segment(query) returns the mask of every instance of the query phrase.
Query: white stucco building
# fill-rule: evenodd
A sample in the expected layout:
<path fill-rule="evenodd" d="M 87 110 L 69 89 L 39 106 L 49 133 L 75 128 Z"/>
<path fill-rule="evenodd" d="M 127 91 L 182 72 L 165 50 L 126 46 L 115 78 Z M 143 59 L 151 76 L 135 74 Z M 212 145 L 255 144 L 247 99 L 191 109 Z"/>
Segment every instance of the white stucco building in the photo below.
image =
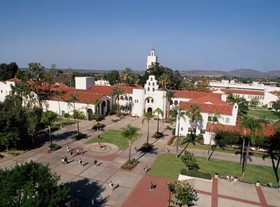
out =
<path fill-rule="evenodd" d="M 155 53 L 155 49 L 153 47 L 150 52 L 150 54 L 147 58 L 147 65 L 146 69 L 149 69 L 150 66 L 158 62 L 158 58 Z"/>

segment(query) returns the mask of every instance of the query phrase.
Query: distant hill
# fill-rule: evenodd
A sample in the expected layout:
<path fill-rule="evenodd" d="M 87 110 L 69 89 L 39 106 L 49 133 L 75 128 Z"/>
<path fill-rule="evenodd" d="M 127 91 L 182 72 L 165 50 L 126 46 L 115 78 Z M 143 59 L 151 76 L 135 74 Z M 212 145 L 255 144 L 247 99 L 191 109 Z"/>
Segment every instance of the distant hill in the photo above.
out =
<path fill-rule="evenodd" d="M 224 76 L 231 77 L 235 77 L 254 78 L 271 78 L 280 77 L 280 71 L 275 71 L 261 72 L 256 70 L 250 69 L 235 69 L 237 70 L 227 71 L 220 71 L 198 70 L 180 71 L 182 75 L 191 76 L 199 76 L 218 77 Z"/>

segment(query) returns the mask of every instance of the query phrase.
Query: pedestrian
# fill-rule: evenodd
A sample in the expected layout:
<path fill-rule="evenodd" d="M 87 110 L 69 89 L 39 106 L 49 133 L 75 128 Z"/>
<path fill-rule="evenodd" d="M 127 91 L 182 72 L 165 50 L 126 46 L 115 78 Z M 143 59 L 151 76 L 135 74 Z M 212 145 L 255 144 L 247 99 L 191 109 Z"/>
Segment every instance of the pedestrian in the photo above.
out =
<path fill-rule="evenodd" d="M 137 147 L 133 148 L 135 149 L 135 152 L 139 152 L 138 151 Z"/>
<path fill-rule="evenodd" d="M 80 153 L 80 151 L 78 147 L 76 151 L 77 155 L 81 154 Z"/>
<path fill-rule="evenodd" d="M 64 160 L 65 164 L 68 164 L 68 159 L 65 155 Z"/>
<path fill-rule="evenodd" d="M 145 173 L 149 172 L 148 171 L 148 167 L 149 166 L 145 165 L 144 170 Z"/>
<path fill-rule="evenodd" d="M 79 161 L 79 165 L 82 166 L 82 159 L 80 157 Z"/>
<path fill-rule="evenodd" d="M 114 183 L 113 185 L 112 181 L 110 181 L 109 186 L 113 191 L 113 189 Z"/>
<path fill-rule="evenodd" d="M 150 191 L 152 191 L 154 187 L 154 185 L 152 181 L 150 184 Z"/>
<path fill-rule="evenodd" d="M 68 144 L 67 146 L 67 150 L 68 154 L 70 152 L 70 148 Z"/>
<path fill-rule="evenodd" d="M 63 156 L 62 159 L 62 163 L 65 164 L 65 161 Z"/>
<path fill-rule="evenodd" d="M 97 160 L 94 160 L 94 164 L 96 168 L 97 166 Z"/>
<path fill-rule="evenodd" d="M 166 148 L 166 152 L 169 152 L 170 151 L 169 148 Z"/>

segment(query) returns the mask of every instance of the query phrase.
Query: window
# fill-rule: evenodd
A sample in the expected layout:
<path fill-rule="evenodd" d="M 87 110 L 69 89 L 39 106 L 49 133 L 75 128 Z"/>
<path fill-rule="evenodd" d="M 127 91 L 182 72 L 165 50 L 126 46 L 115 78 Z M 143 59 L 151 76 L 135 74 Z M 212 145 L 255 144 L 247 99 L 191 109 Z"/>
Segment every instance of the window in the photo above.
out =
<path fill-rule="evenodd" d="M 181 127 L 181 131 L 183 131 L 183 127 Z"/>
<path fill-rule="evenodd" d="M 154 103 L 154 101 L 155 100 L 151 99 L 151 103 Z"/>
<path fill-rule="evenodd" d="M 225 123 L 229 123 L 230 122 L 230 118 L 226 118 L 225 121 Z"/>
<path fill-rule="evenodd" d="M 152 86 L 156 85 L 154 84 L 156 83 L 152 83 Z"/>
<path fill-rule="evenodd" d="M 150 88 L 148 86 L 148 91 L 150 91 Z"/>
<path fill-rule="evenodd" d="M 148 86 L 150 86 L 150 82 L 148 82 Z"/>
<path fill-rule="evenodd" d="M 150 103 L 150 101 L 151 100 L 147 99 L 147 103 Z"/>
<path fill-rule="evenodd" d="M 155 88 L 152 88 L 153 92 L 155 91 Z"/>
<path fill-rule="evenodd" d="M 205 134 L 205 130 L 203 129 L 201 129 L 200 132 L 201 134 Z"/>

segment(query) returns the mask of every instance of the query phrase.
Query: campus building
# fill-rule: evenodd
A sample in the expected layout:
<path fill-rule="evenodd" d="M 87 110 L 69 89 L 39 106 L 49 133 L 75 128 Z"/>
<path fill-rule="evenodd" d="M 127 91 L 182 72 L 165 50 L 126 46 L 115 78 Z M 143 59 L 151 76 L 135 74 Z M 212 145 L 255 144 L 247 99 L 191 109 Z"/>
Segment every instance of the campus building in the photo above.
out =
<path fill-rule="evenodd" d="M 237 122 L 238 104 L 231 104 L 226 102 L 226 93 L 229 89 L 218 89 L 211 92 L 201 92 L 189 91 L 173 90 L 175 97 L 170 102 L 167 100 L 166 91 L 159 87 L 158 81 L 154 75 L 150 75 L 146 81 L 144 88 L 138 85 L 130 86 L 123 84 L 117 85 L 125 92 L 120 95 L 118 99 L 111 94 L 116 87 L 105 84 L 97 84 L 93 77 L 75 77 L 75 89 L 62 84 L 57 84 L 48 86 L 50 93 L 46 96 L 42 106 L 45 111 L 50 110 L 62 116 L 66 114 L 72 114 L 74 110 L 81 111 L 88 119 L 95 113 L 106 115 L 115 109 L 116 104 L 119 104 L 121 111 L 135 117 L 143 117 L 145 112 L 153 112 L 158 108 L 163 111 L 163 115 L 155 114 L 160 120 L 166 118 L 170 110 L 178 110 L 179 108 L 186 112 L 192 104 L 198 105 L 202 118 L 200 121 L 194 123 L 186 116 L 183 118 L 177 118 L 176 125 L 176 135 L 185 136 L 193 131 L 197 135 L 202 135 L 204 140 L 204 144 L 214 144 L 212 139 L 213 135 L 214 125 L 213 116 L 217 117 L 215 121 L 224 126 L 233 127 L 237 126 Z M 9 80 L 0 82 L 0 101 L 4 100 L 5 96 L 9 94 L 11 90 L 11 86 L 15 85 L 19 80 L 15 78 Z M 147 59 L 147 66 L 158 61 L 153 49 Z M 264 102 L 265 96 L 260 92 L 254 92 L 254 95 Z M 244 89 L 243 96 L 248 96 Z M 41 86 L 42 92 L 46 86 Z"/>

